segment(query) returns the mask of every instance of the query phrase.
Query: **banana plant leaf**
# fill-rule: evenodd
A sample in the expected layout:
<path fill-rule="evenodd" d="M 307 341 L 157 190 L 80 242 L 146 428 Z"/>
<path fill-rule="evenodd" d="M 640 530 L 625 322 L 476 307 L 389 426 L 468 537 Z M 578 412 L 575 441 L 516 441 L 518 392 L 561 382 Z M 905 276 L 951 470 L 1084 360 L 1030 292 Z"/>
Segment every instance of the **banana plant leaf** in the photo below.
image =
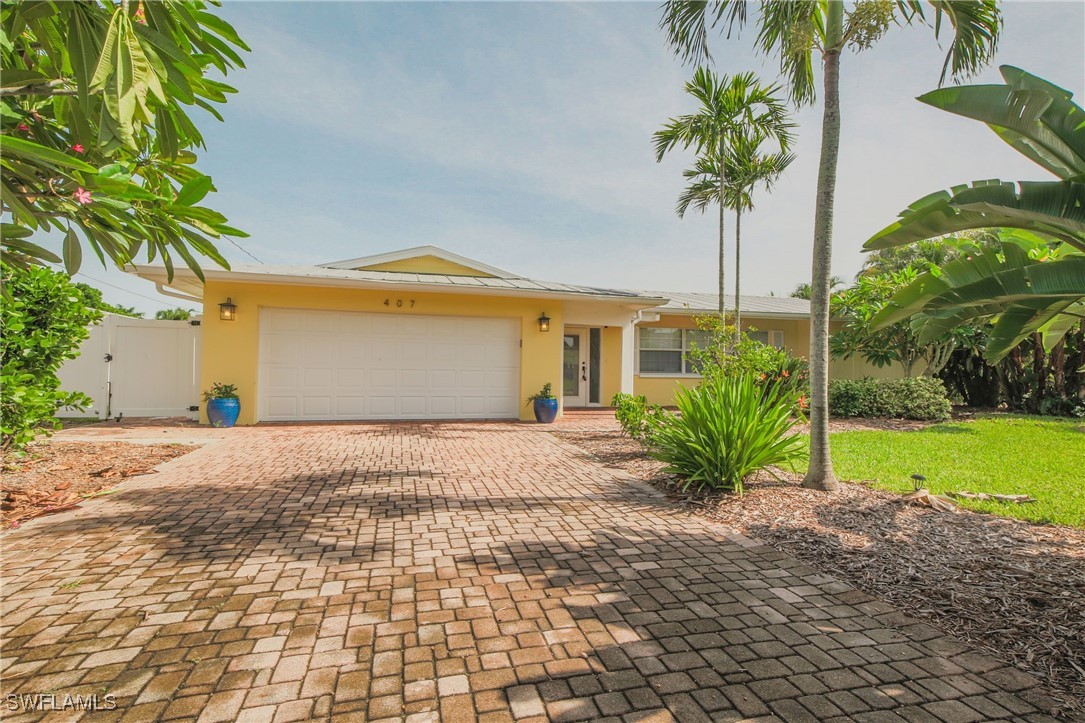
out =
<path fill-rule="evenodd" d="M 888 305 L 873 319 L 872 328 L 879 329 L 910 317 L 912 326 L 918 333 L 920 343 L 926 343 L 966 323 L 983 319 L 995 320 L 986 349 L 988 358 L 994 360 L 1001 358 L 1027 336 L 1037 330 L 1043 331 L 1045 345 L 1051 348 L 1081 316 L 1079 309 L 1085 305 L 1085 255 L 1073 254 L 1045 261 L 1032 259 L 1024 248 L 1008 242 L 1003 244 L 1001 253 L 990 250 L 976 256 L 951 262 L 939 270 L 922 275 L 895 295 Z"/>
<path fill-rule="evenodd" d="M 1039 329 L 1043 337 L 1044 348 L 1049 351 L 1062 339 L 1073 326 L 1085 319 L 1085 300 L 1071 305 L 1065 309 L 1063 313 L 1046 324 Z"/>
<path fill-rule="evenodd" d="M 1065 242 L 1085 252 L 1085 182 L 1058 181 L 1013 183 L 996 180 L 988 180 L 937 192 L 916 201 L 900 214 L 899 220 L 871 237 L 864 245 L 865 251 L 884 249 L 968 230 L 993 227 L 1020 229 L 1046 235 Z"/>
<path fill-rule="evenodd" d="M 1062 179 L 1085 180 L 1085 112 L 1073 102 L 1071 93 L 1013 66 L 1002 66 L 1000 70 L 1007 85 L 978 85 L 942 88 L 920 96 L 918 100 L 934 107 L 985 123 L 1010 146 Z"/>
<path fill-rule="evenodd" d="M 1076 305 L 1076 302 L 1065 303 L 1061 302 L 1045 306 L 1040 301 L 1035 304 L 1019 304 L 1010 306 L 1000 315 L 989 333 L 986 354 L 989 360 L 996 361 L 1004 357 L 1030 335 L 1038 330 L 1062 328 L 1062 332 L 1056 336 L 1052 334 L 1043 336 L 1045 347 L 1049 350 L 1061 339 L 1075 322 L 1081 321 L 1081 317 L 1075 314 L 1068 314 L 1067 310 Z"/>

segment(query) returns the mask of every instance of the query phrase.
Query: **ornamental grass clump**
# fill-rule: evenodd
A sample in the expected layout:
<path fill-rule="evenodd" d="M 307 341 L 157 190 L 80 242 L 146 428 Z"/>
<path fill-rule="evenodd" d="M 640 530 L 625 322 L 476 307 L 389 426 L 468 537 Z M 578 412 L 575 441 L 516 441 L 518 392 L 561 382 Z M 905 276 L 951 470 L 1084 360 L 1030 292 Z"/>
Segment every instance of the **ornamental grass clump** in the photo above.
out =
<path fill-rule="evenodd" d="M 754 474 L 771 466 L 793 468 L 806 459 L 806 446 L 801 435 L 790 434 L 798 401 L 798 393 L 786 384 L 766 383 L 753 373 L 746 372 L 730 376 L 715 376 L 693 389 L 677 391 L 676 398 L 679 415 L 667 417 L 653 436 L 653 457 L 667 464 L 666 472 L 677 475 L 681 478 L 679 485 L 683 491 L 721 490 L 742 494 L 746 480 Z"/>

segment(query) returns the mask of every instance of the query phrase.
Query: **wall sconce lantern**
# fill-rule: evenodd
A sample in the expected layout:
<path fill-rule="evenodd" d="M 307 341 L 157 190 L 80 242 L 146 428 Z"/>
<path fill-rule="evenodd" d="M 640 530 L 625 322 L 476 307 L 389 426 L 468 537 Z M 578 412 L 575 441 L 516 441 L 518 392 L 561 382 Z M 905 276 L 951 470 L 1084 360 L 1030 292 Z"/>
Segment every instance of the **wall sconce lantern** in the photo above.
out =
<path fill-rule="evenodd" d="M 544 312 L 538 319 L 538 326 L 540 332 L 549 332 L 550 328 L 550 319 Z"/>
<path fill-rule="evenodd" d="M 232 299 L 228 297 L 227 301 L 219 304 L 220 310 L 220 319 L 224 321 L 234 321 L 236 318 L 236 312 L 237 306 L 232 303 Z"/>

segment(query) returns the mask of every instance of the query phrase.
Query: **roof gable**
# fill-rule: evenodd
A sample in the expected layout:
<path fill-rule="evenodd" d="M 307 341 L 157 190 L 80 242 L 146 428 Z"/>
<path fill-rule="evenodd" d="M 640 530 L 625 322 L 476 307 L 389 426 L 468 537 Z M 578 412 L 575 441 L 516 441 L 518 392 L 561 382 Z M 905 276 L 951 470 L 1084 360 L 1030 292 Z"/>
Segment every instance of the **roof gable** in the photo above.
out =
<path fill-rule="evenodd" d="M 325 264 L 323 268 L 378 272 L 390 272 L 490 278 L 519 278 L 515 274 L 451 252 L 433 245 L 426 245 L 392 252 Z"/>

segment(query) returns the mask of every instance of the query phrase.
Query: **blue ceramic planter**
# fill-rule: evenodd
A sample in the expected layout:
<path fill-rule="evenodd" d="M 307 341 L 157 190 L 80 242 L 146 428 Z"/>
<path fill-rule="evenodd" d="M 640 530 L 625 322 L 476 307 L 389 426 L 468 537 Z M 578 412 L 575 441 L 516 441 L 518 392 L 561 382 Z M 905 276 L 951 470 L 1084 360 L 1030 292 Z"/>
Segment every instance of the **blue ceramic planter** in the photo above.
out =
<path fill-rule="evenodd" d="M 549 399 L 538 399 L 534 400 L 533 407 L 535 417 L 538 423 L 551 423 L 555 420 L 558 410 L 558 398 L 551 398 Z"/>
<path fill-rule="evenodd" d="M 232 427 L 235 425 L 239 415 L 240 407 L 239 399 L 235 398 L 215 398 L 207 401 L 207 415 L 210 422 L 214 427 Z"/>

